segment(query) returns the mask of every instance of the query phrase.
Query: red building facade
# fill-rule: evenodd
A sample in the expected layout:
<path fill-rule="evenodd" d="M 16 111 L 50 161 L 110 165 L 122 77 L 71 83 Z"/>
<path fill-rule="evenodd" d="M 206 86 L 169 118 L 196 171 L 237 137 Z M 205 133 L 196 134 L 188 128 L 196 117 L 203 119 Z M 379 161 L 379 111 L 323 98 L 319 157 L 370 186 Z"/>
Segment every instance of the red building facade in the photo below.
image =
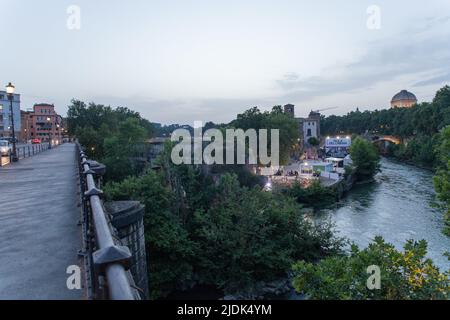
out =
<path fill-rule="evenodd" d="M 64 130 L 62 126 L 62 117 L 56 113 L 54 105 L 46 104 L 37 104 L 33 106 L 33 111 L 28 113 L 27 117 L 28 117 L 26 133 L 27 137 L 27 140 L 39 139 L 42 142 L 49 142 L 50 140 L 54 144 L 58 144 L 62 142 L 63 132 Z"/>

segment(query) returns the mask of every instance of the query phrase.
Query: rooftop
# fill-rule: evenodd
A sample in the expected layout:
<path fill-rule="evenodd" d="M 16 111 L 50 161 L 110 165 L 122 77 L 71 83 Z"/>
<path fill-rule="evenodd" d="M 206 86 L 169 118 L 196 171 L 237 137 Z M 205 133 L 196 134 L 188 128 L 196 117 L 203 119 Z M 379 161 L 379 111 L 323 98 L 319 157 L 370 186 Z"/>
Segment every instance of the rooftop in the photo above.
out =
<path fill-rule="evenodd" d="M 416 96 L 412 93 L 406 90 L 402 90 L 393 97 L 391 102 L 401 101 L 402 100 L 406 100 L 417 101 L 417 100 Z"/>

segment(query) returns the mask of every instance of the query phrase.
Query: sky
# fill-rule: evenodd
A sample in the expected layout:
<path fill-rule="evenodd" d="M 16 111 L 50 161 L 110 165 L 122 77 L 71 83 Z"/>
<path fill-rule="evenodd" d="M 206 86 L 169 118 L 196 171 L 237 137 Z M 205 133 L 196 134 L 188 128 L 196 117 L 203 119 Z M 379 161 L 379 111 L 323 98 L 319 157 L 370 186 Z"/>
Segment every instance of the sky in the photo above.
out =
<path fill-rule="evenodd" d="M 112 0 L 1 0 L 0 28 L 2 36 L 0 43 L 0 83 L 13 82 L 22 98 L 22 109 L 30 108 L 36 103 L 54 103 L 58 112 L 64 115 L 72 98 L 106 105 L 130 107 L 152 122 L 190 124 L 196 121 L 228 122 L 253 105 L 268 111 L 273 105 L 296 104 L 296 116 L 305 116 L 312 110 L 322 110 L 323 115 L 344 114 L 354 109 L 369 110 L 388 108 L 393 95 L 404 88 L 415 93 L 419 101 L 430 101 L 439 88 L 450 82 L 450 1 L 446 0 L 379 0 L 311 1 L 295 0 L 259 1 L 211 0 L 167 0 L 163 1 L 135 0 L 124 1 Z M 70 11 L 73 5 L 78 11 Z"/>

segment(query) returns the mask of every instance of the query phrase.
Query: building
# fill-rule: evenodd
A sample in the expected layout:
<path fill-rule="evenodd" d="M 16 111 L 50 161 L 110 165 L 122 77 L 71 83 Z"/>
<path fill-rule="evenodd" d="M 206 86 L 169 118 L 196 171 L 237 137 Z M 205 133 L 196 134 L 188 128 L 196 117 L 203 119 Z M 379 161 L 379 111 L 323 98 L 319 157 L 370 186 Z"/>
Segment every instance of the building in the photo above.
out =
<path fill-rule="evenodd" d="M 305 145 L 308 144 L 308 140 L 311 138 L 315 138 L 320 141 L 320 113 L 318 112 L 311 111 L 308 117 L 309 118 L 299 118 L 300 127 L 301 127 L 303 132 L 302 133 L 303 141 Z"/>
<path fill-rule="evenodd" d="M 394 108 L 410 108 L 415 105 L 417 104 L 417 100 L 416 96 L 412 93 L 407 91 L 408 90 L 402 90 L 393 97 L 391 101 L 391 107 Z"/>
<path fill-rule="evenodd" d="M 32 111 L 27 114 L 28 119 L 27 124 L 26 136 L 27 140 L 39 139 L 42 142 L 47 142 L 51 141 L 56 144 L 61 143 L 64 131 L 63 125 L 63 120 L 61 116 L 56 113 L 54 105 L 48 104 L 35 104 Z"/>
<path fill-rule="evenodd" d="M 295 106 L 291 104 L 284 105 L 284 112 L 288 115 L 297 120 L 299 125 L 299 133 L 302 145 L 308 145 L 309 138 L 315 138 L 320 141 L 320 126 L 321 114 L 312 110 L 307 118 L 295 118 Z"/>
<path fill-rule="evenodd" d="M 293 118 L 295 118 L 295 106 L 291 104 L 288 104 L 284 106 L 284 113 L 292 117 Z"/>
<path fill-rule="evenodd" d="M 21 110 L 20 112 L 21 118 L 21 130 L 19 138 L 19 141 L 26 143 L 29 139 L 28 136 L 28 132 L 30 125 L 30 119 L 29 115 L 32 113 L 29 111 L 25 111 Z"/>
<path fill-rule="evenodd" d="M 10 102 L 8 99 L 7 93 L 4 91 L 0 91 L 0 137 L 11 137 L 12 135 L 10 106 Z M 17 138 L 19 137 L 21 130 L 21 125 L 20 102 L 20 94 L 13 94 L 13 105 L 14 127 L 15 133 Z"/>
<path fill-rule="evenodd" d="M 327 137 L 325 141 L 325 152 L 327 156 L 332 156 L 340 158 L 343 158 L 349 154 L 349 150 L 351 146 L 352 142 L 352 140 L 350 136 L 342 137 L 337 136 L 339 137 Z"/>

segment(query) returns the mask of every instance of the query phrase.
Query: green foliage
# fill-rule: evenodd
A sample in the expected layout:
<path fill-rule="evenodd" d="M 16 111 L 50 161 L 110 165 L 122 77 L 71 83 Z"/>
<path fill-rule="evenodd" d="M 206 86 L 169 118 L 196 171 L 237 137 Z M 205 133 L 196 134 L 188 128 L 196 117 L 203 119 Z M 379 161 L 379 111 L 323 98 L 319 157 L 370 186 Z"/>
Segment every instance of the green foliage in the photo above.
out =
<path fill-rule="evenodd" d="M 218 192 L 214 200 L 207 210 L 197 210 L 195 214 L 195 226 L 194 237 L 198 241 L 201 253 L 199 260 L 199 271 L 205 283 L 213 284 L 230 292 L 250 287 L 258 281 L 273 279 L 278 276 L 283 276 L 293 262 L 299 257 L 311 261 L 340 250 L 340 241 L 334 241 L 332 233 L 327 229 L 315 228 L 305 220 L 299 212 L 299 207 L 291 199 L 263 192 L 258 188 L 249 189 L 240 186 L 235 175 L 225 174 L 221 179 L 217 187 Z"/>
<path fill-rule="evenodd" d="M 157 298 L 166 295 L 181 285 L 190 281 L 193 275 L 193 267 L 191 263 L 195 256 L 196 250 L 196 244 L 189 239 L 189 235 L 177 210 L 173 206 L 175 199 L 173 192 L 165 183 L 165 179 L 162 175 L 151 171 L 140 177 L 131 177 L 119 183 L 111 183 L 106 185 L 104 190 L 109 200 L 136 200 L 145 205 L 144 227 L 145 231 L 146 246 L 149 260 L 149 281 L 152 298 Z"/>
<path fill-rule="evenodd" d="M 280 106 L 275 106 L 271 112 L 266 111 L 262 113 L 257 107 L 252 108 L 237 116 L 237 119 L 231 122 L 230 126 L 235 128 L 244 130 L 253 129 L 258 130 L 263 129 L 267 129 L 270 134 L 270 129 L 279 129 L 280 141 L 279 139 L 280 151 L 280 163 L 284 164 L 288 163 L 292 151 L 294 147 L 298 142 L 299 134 L 297 121 L 293 118 L 285 114 Z"/>
<path fill-rule="evenodd" d="M 323 187 L 319 181 L 314 181 L 311 185 L 304 189 L 299 183 L 294 184 L 294 186 L 287 191 L 288 195 L 296 199 L 299 203 L 303 204 L 308 207 L 316 208 L 321 208 L 329 206 L 335 203 L 337 198 L 336 190 L 332 188 Z"/>
<path fill-rule="evenodd" d="M 349 177 L 354 175 L 355 173 L 355 169 L 354 167 L 350 165 L 346 165 L 344 168 L 344 174 L 343 176 L 346 181 Z"/>
<path fill-rule="evenodd" d="M 152 132 L 152 125 L 146 120 L 141 118 L 139 114 L 126 108 L 120 108 L 113 109 L 109 106 L 97 105 L 93 103 L 87 105 L 80 101 L 73 100 L 68 112 L 68 118 L 69 132 L 77 137 L 81 145 L 86 149 L 87 155 L 91 158 L 98 160 L 107 166 L 106 180 L 119 181 L 131 175 L 135 175 L 142 171 L 144 165 L 135 159 L 139 156 L 139 152 L 143 145 L 144 140 L 149 137 Z"/>
<path fill-rule="evenodd" d="M 317 138 L 313 137 L 312 137 L 308 139 L 308 143 L 312 146 L 319 146 L 320 142 Z"/>
<path fill-rule="evenodd" d="M 369 299 L 380 300 L 395 300 L 450 299 L 450 272 L 441 273 L 431 260 L 426 259 L 427 243 L 423 240 L 419 242 L 408 241 L 404 247 L 404 252 L 397 251 L 393 245 L 385 242 L 381 237 L 377 237 L 367 248 L 361 251 L 354 245 L 349 256 L 339 257 L 340 256 L 326 258 L 316 264 L 309 263 L 302 261 L 293 266 L 295 276 L 293 284 L 296 290 L 307 294 L 311 299 L 324 300 L 365 300 Z M 379 266 L 381 273 L 381 288 L 377 290 L 368 290 L 367 281 L 370 276 L 367 272 L 367 268 L 373 265 Z"/>
<path fill-rule="evenodd" d="M 119 130 L 116 134 L 104 139 L 103 147 L 104 151 L 104 156 L 101 160 L 107 167 L 108 169 L 105 176 L 106 180 L 119 181 L 131 175 L 139 174 L 143 168 L 143 164 L 133 159 L 133 156 L 136 156 L 140 145 L 142 144 L 146 137 L 146 132 L 144 128 L 140 126 L 138 120 L 134 118 L 129 118 L 119 124 Z"/>
<path fill-rule="evenodd" d="M 244 165 L 214 165 L 211 169 L 211 174 L 218 174 L 233 173 L 236 175 L 241 186 L 243 186 L 251 188 L 255 186 L 259 186 L 263 187 L 265 183 L 265 178 L 254 174 Z"/>
<path fill-rule="evenodd" d="M 444 210 L 446 210 L 445 217 L 446 224 L 444 232 L 450 236 L 450 125 L 442 130 L 440 136 L 440 143 L 437 152 L 440 163 L 438 171 L 434 178 L 434 182 L 435 188 L 439 198 L 444 204 Z"/>
<path fill-rule="evenodd" d="M 72 100 L 72 104 L 68 107 L 67 118 L 69 134 L 74 135 L 76 134 L 77 130 L 89 127 L 94 128 L 99 128 L 104 125 L 108 128 L 110 132 L 117 132 L 121 122 L 122 122 L 129 118 L 134 118 L 138 120 L 140 125 L 144 128 L 149 136 L 152 135 L 153 127 L 151 123 L 147 120 L 142 118 L 139 113 L 123 107 L 118 107 L 114 109 L 109 106 L 107 106 L 91 103 L 87 106 L 84 102 L 77 100 Z"/>
<path fill-rule="evenodd" d="M 438 143 L 438 139 L 439 135 L 433 135 L 432 137 L 420 135 L 408 140 L 405 144 L 394 145 L 394 144 L 389 145 L 388 150 L 388 155 L 396 158 L 399 160 L 414 164 L 423 167 L 427 168 L 431 168 L 436 165 L 437 161 L 436 156 L 434 151 Z"/>
<path fill-rule="evenodd" d="M 433 104 L 435 104 L 438 108 L 443 109 L 450 107 L 450 86 L 448 85 L 447 85 L 438 90 L 433 100 Z"/>
<path fill-rule="evenodd" d="M 380 170 L 380 158 L 376 149 L 371 142 L 370 142 L 358 137 L 352 143 L 350 149 L 350 153 L 355 169 L 355 173 L 356 179 L 361 181 L 365 180 L 370 179 Z"/>
<path fill-rule="evenodd" d="M 272 280 L 278 276 L 285 276 L 294 262 L 298 260 L 314 261 L 328 255 L 340 253 L 344 241 L 335 238 L 330 225 L 326 224 L 315 226 L 304 219 L 297 204 L 294 200 L 281 195 L 264 192 L 258 187 L 250 189 L 241 186 L 236 175 L 226 173 L 216 183 L 204 176 L 192 166 L 174 166 L 168 165 L 160 173 L 150 172 L 140 177 L 131 177 L 120 183 L 108 183 L 105 190 L 109 200 L 120 200 L 131 199 L 140 201 L 146 205 L 145 222 L 145 234 L 149 260 L 150 287 L 153 298 L 164 297 L 173 290 L 188 287 L 196 283 L 211 285 L 230 293 L 239 290 L 250 290 L 257 281 Z M 179 197 L 179 188 L 183 191 Z"/>
<path fill-rule="evenodd" d="M 391 135 L 399 137 L 407 142 L 407 146 L 400 145 L 390 147 L 389 154 L 403 161 L 410 161 L 426 167 L 433 168 L 437 165 L 438 160 L 434 155 L 433 149 L 436 145 L 436 137 L 441 129 L 450 125 L 450 86 L 446 85 L 436 93 L 432 103 L 422 103 L 410 108 L 395 108 L 383 110 L 368 111 L 360 112 L 359 110 L 353 111 L 344 116 L 332 116 L 322 119 L 321 124 L 321 132 L 328 135 L 343 134 L 349 134 L 349 133 L 361 135 L 368 133 L 375 135 Z"/>

